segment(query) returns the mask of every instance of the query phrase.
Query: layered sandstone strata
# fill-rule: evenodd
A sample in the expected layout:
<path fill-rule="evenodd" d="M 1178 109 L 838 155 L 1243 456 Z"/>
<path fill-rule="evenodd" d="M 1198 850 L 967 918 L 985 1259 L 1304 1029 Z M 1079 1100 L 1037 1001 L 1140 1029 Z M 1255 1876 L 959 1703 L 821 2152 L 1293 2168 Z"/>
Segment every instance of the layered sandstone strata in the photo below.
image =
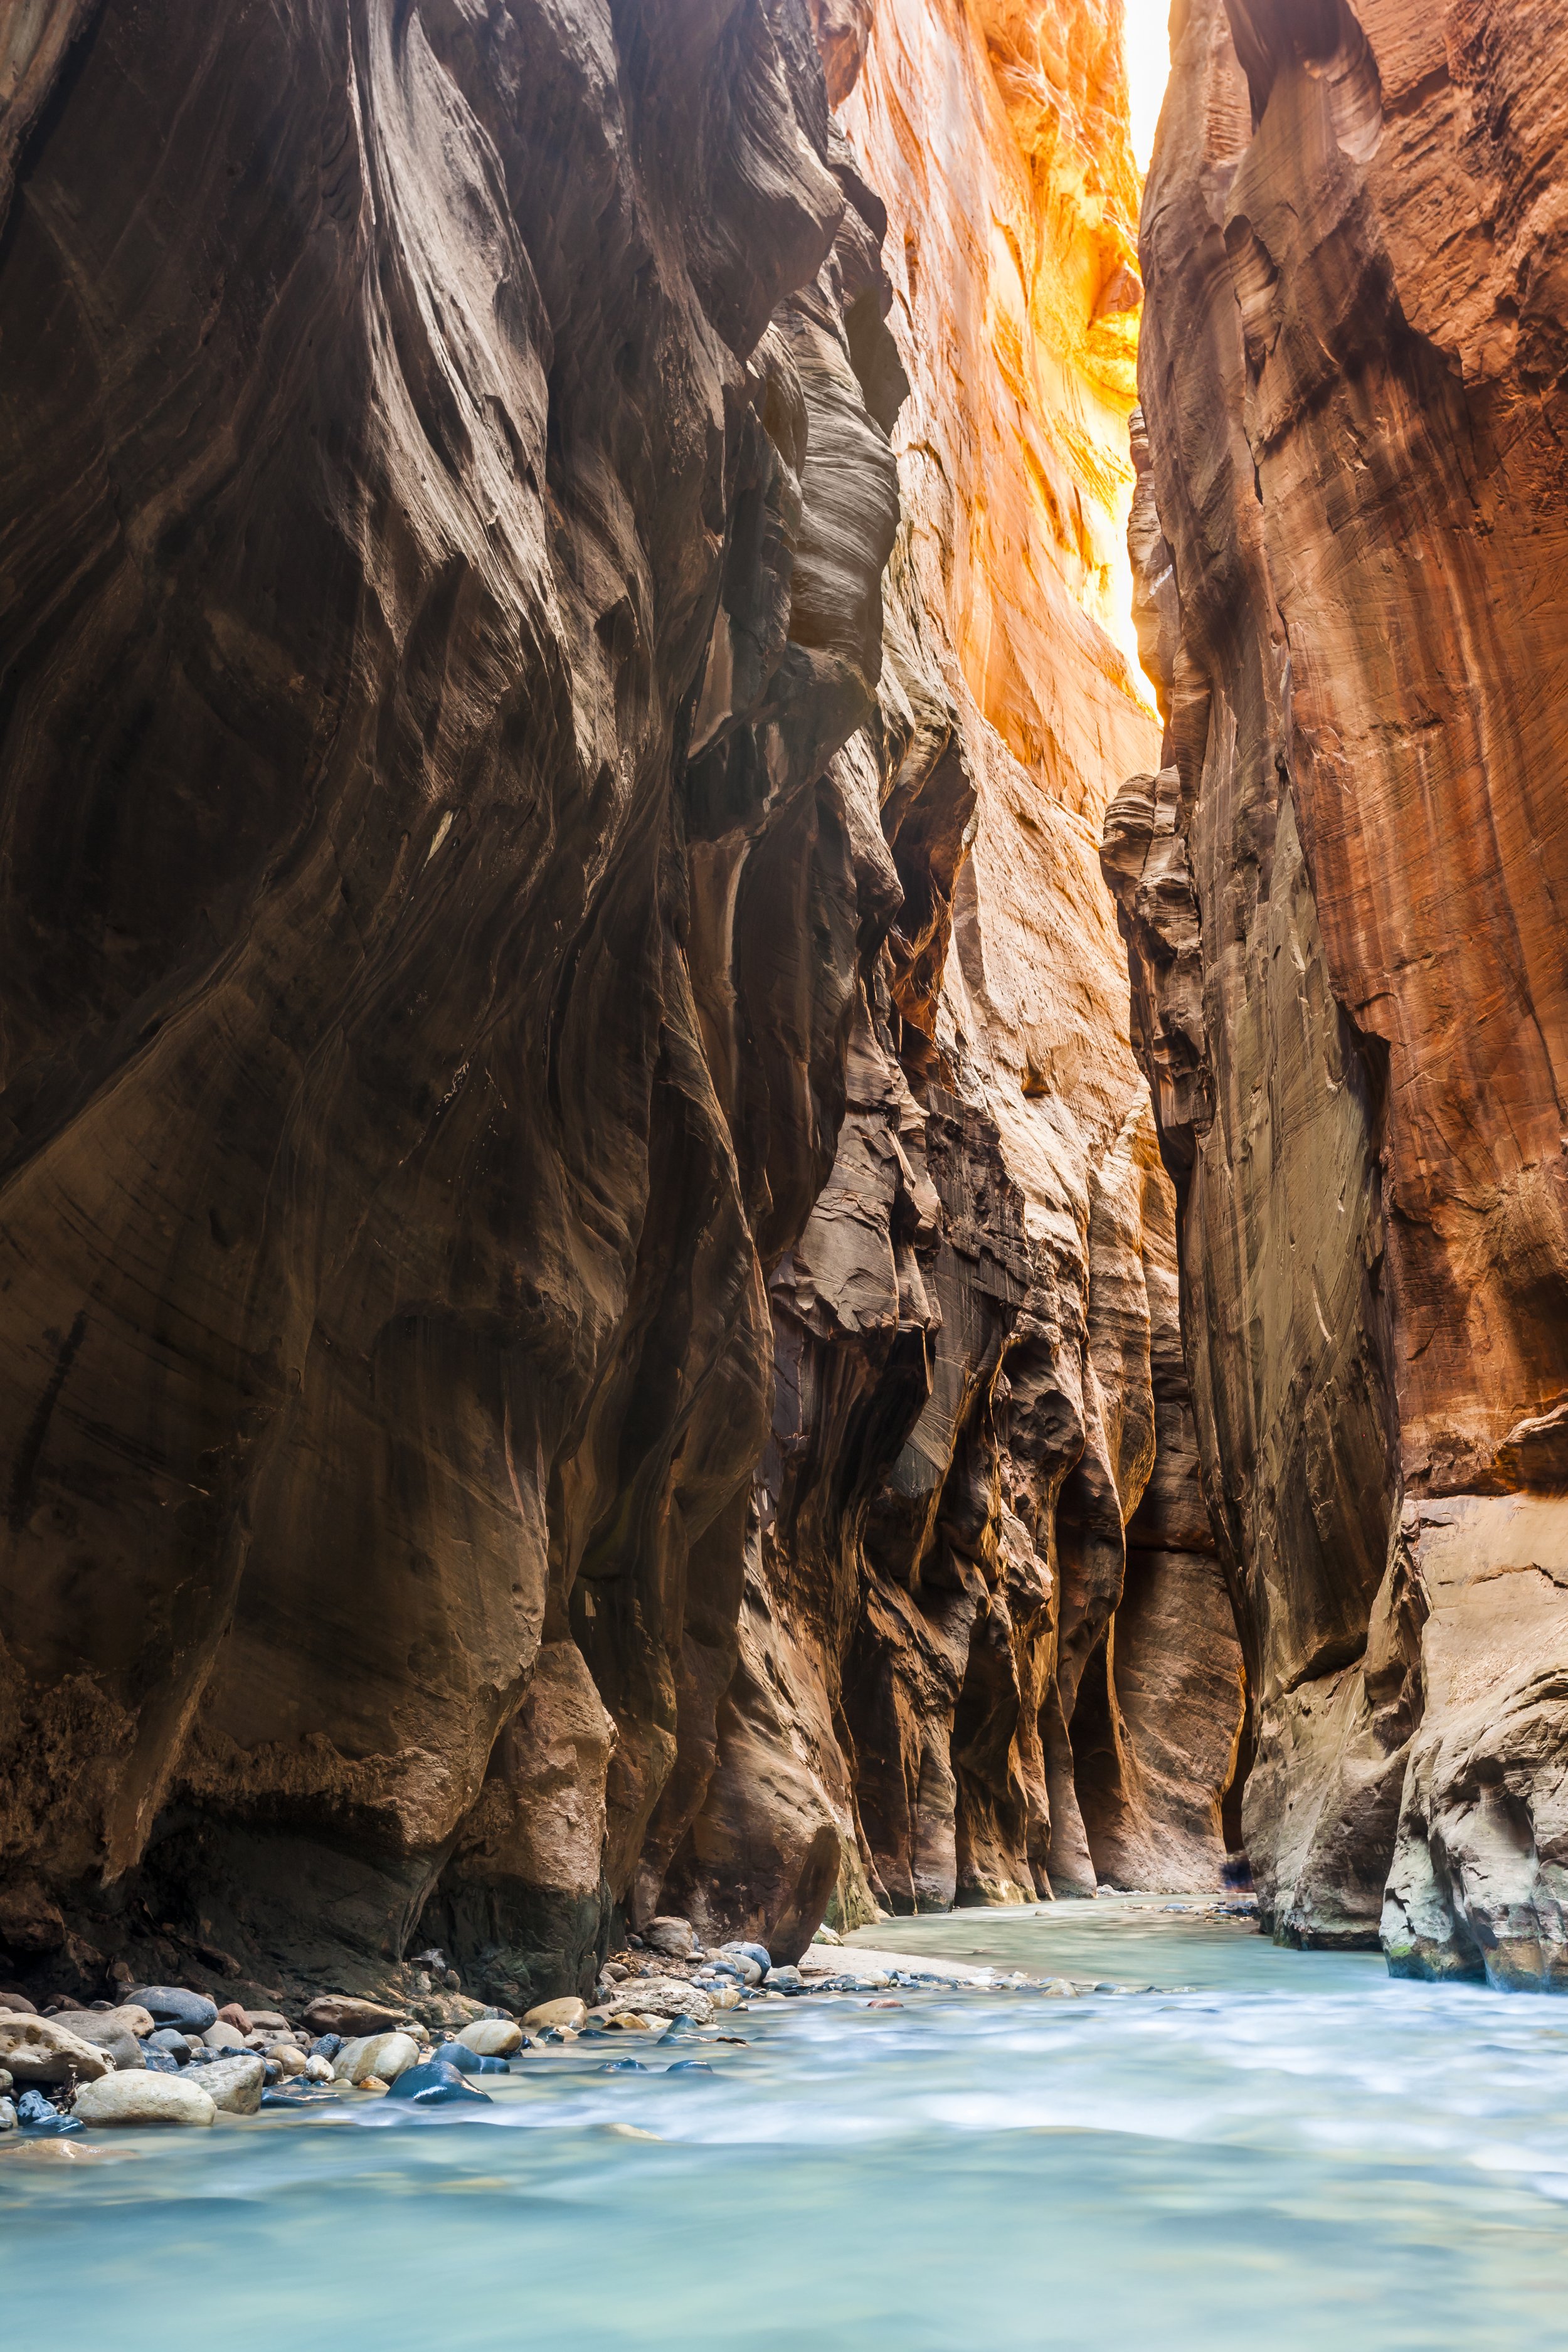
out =
<path fill-rule="evenodd" d="M 878 715 L 837 765 L 880 814 L 902 904 L 855 1012 L 845 1126 L 828 1184 L 770 1284 L 779 1364 L 773 1438 L 755 1481 L 738 1672 L 718 1716 L 715 1778 L 647 1900 L 710 1921 L 804 1919 L 835 1889 L 837 1917 L 1093 1890 L 1097 1871 L 1123 1884 L 1215 1885 L 1239 1722 L 1239 1655 L 1200 1492 L 1177 1328 L 1173 1205 L 1127 1036 L 1120 957 L 1093 856 L 1107 790 L 1155 738 L 1111 623 L 1118 612 L 1139 286 L 1130 242 L 1136 192 L 1114 9 L 1084 5 L 1025 11 L 932 2 L 879 13 L 842 121 L 866 176 L 888 203 L 889 320 L 910 389 L 891 424 L 905 517 L 886 586 L 886 656 Z"/>
<path fill-rule="evenodd" d="M 1109 813 L 1104 856 L 1131 947 L 1137 1034 L 1180 1192 L 1188 1357 L 1222 1555 L 1240 1591 L 1258 1752 L 1247 1799 L 1247 1841 L 1277 1933 L 1307 1942 L 1383 1942 L 1396 1969 L 1540 1984 L 1564 1980 L 1561 1794 L 1568 1761 L 1568 1556 L 1557 1496 L 1568 1480 L 1568 1177 L 1562 1115 L 1568 1041 L 1560 910 L 1568 891 L 1561 604 L 1568 523 L 1561 460 L 1568 342 L 1561 79 L 1568 9 L 1473 0 L 1417 11 L 1388 0 L 1194 0 L 1175 12 L 1174 70 L 1142 211 L 1144 466 L 1132 531 L 1147 667 L 1160 680 L 1167 731 L 1159 773 L 1136 777 Z"/>
<path fill-rule="evenodd" d="M 11 27 L 0 291 L 4 926 L 0 1927 L 11 1968 L 99 1991 L 107 1961 L 148 1979 L 226 1970 L 255 1985 L 384 1980 L 418 1932 L 499 2000 L 588 1982 L 613 1912 L 685 1907 L 796 1949 L 829 1899 L 921 1903 L 1091 1883 L 1097 1839 L 1210 1875 L 1236 1708 L 1235 1653 L 1210 1609 L 1194 1672 L 1169 1593 L 1219 1587 L 1184 1486 L 1183 1388 L 1170 1343 L 1171 1226 L 1092 856 L 1107 782 L 1142 760 L 1148 724 L 1108 636 L 1133 312 L 1130 168 L 1105 8 L 892 21 L 844 128 L 864 13 L 786 0 L 545 9 L 517 0 L 87 11 L 58 0 Z M 952 109 L 944 142 L 905 135 L 890 110 L 927 89 Z M 1143 1593 L 1111 1633 L 1140 1498 Z M 1090 1701 L 1080 1808 L 1068 1728 Z"/>

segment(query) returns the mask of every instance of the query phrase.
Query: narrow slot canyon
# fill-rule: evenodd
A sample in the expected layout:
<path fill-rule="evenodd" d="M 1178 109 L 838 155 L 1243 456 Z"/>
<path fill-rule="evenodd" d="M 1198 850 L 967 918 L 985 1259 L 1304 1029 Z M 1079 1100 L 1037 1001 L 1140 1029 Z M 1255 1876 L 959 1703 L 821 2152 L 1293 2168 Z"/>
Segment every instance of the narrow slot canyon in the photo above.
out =
<path fill-rule="evenodd" d="M 1568 1983 L 1568 858 L 1566 0 L 0 0 L 0 2190 L 73 2261 L 75 2218 L 206 2195 L 193 2135 L 147 2141 L 142 2204 L 104 2164 L 156 2124 L 205 2123 L 259 2218 L 353 2140 L 376 2155 L 345 2207 L 402 2278 L 393 2208 L 484 2140 L 483 2195 L 594 2204 L 608 2164 L 660 2318 L 572 2231 L 522 2223 L 546 2340 L 578 2352 L 798 2341 L 733 2298 L 793 2294 L 790 2252 L 755 2216 L 701 2305 L 658 2166 L 593 2134 L 679 2144 L 707 2197 L 770 2129 L 822 2252 L 794 2323 L 831 2347 L 962 2352 L 968 2272 L 924 2203 L 842 2153 L 901 2131 L 993 2281 L 972 2325 L 996 2344 L 1241 2344 L 1212 2296 L 1266 2260 L 1279 2214 L 1320 2218 L 1372 2342 L 1462 2351 L 1537 2328 L 1568 2161 L 1529 2054 Z M 1375 2241 L 1416 2334 L 1385 2329 L 1338 2130 L 1389 2147 Z M 1205 2296 L 1177 2302 L 1160 2157 L 1191 2137 Z M 413 2274 L 362 2326 L 393 2352 L 439 2323 Z M 1289 2352 L 1346 2339 L 1303 2246 Z M 297 2257 L 334 2347 L 356 2340 L 326 2239 Z M 230 2308 L 212 2290 L 191 2333 L 287 2324 L 284 2302 Z M 476 2210 L 430 2244 L 499 2256 L 510 2228 Z M 1040 2213 L 1066 2269 L 1053 2305 L 1026 2256 Z M 110 2252 L 82 2256 L 97 2333 L 113 2307 Z M 1372 2084 L 1379 2048 L 1403 2084 L 1399 2140 Z M 1095 2311 L 1123 2210 L 1140 2251 Z M 1541 2257 L 1500 2284 L 1491 2225 Z M 146 2283 L 124 2341 L 163 2352 Z M 499 2301 L 453 2345 L 511 2343 Z M 1232 2164 L 1255 2144 L 1283 2168 L 1240 2190 Z M 637 2082 L 667 2042 L 691 2084 Z"/>

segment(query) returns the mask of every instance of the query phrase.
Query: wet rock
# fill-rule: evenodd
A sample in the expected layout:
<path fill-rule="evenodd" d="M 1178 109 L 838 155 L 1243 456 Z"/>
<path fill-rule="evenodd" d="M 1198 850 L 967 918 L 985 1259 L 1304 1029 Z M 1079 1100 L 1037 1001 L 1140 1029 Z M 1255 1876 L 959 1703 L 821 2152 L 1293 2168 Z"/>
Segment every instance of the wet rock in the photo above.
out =
<path fill-rule="evenodd" d="M 150 2071 L 166 2074 L 176 2074 L 181 2071 L 179 2061 L 167 2052 L 152 2048 L 144 2043 L 142 2063 Z"/>
<path fill-rule="evenodd" d="M 110 2055 L 57 2020 L 0 2012 L 0 2062 L 18 2083 L 90 2081 L 108 2074 L 114 2068 Z"/>
<path fill-rule="evenodd" d="M 51 2138 L 66 2137 L 81 2131 L 84 2126 L 73 2116 L 63 2113 L 38 2090 L 29 2089 L 20 2093 L 15 2103 L 19 2126 L 31 2136 Z"/>
<path fill-rule="evenodd" d="M 773 1963 L 766 1948 L 757 1942 L 728 1942 L 720 1948 L 720 1956 L 738 1959 L 747 1970 L 747 1982 L 755 1982 L 767 1973 Z"/>
<path fill-rule="evenodd" d="M 217 2006 L 207 1997 L 182 1988 L 156 1985 L 138 1987 L 127 1999 L 147 2011 L 157 2024 L 173 2026 L 188 2034 L 203 2035 L 216 2021 Z"/>
<path fill-rule="evenodd" d="M 90 2126 L 209 2126 L 216 2121 L 216 2106 L 196 2078 L 150 2072 L 121 2074 L 117 2072 L 100 2080 L 83 2084 L 76 2095 L 72 2111 L 77 2121 Z"/>
<path fill-rule="evenodd" d="M 791 1964 L 783 1964 L 770 1969 L 763 1981 L 767 1990 L 776 1991 L 801 1988 L 805 1982 L 800 1967 Z"/>
<path fill-rule="evenodd" d="M 491 2103 L 488 2095 L 476 2087 L 457 2067 L 436 2058 L 408 2069 L 393 2083 L 388 2093 L 389 2099 L 407 2102 L 421 2106 Z"/>

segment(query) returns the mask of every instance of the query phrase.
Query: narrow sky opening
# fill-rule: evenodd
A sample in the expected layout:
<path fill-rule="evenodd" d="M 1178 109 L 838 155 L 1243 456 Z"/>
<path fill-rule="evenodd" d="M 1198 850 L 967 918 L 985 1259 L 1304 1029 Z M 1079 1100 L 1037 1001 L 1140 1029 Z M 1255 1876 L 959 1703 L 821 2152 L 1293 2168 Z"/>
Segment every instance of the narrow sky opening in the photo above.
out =
<path fill-rule="evenodd" d="M 1147 172 L 1160 109 L 1169 72 L 1169 0 L 1124 0 L 1126 53 L 1131 104 L 1132 145 L 1141 172 Z"/>

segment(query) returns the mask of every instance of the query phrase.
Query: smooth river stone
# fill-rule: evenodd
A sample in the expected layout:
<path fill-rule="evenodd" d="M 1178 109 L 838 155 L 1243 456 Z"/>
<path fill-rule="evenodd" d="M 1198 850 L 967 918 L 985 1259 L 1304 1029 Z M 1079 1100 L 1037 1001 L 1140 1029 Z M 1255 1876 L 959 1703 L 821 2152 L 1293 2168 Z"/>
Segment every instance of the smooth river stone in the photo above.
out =
<path fill-rule="evenodd" d="M 183 1988 L 158 1985 L 140 1987 L 127 1996 L 127 2004 L 135 2004 L 147 2011 L 158 2024 L 174 2025 L 185 2033 L 202 2034 L 216 2021 L 217 2005 L 206 1997 Z"/>
<path fill-rule="evenodd" d="M 110 2054 L 56 2020 L 0 2011 L 0 2062 L 19 2084 L 96 2079 L 113 2071 Z"/>
<path fill-rule="evenodd" d="M 195 2078 L 150 2072 L 117 2074 L 82 2084 L 74 2101 L 73 2113 L 78 2121 L 89 2126 L 211 2126 L 216 2119 L 216 2103 Z"/>
<path fill-rule="evenodd" d="M 210 2098 L 220 2114 L 250 2115 L 258 2113 L 266 2072 L 264 2061 L 255 2053 L 244 2052 L 205 2064 L 189 2079 Z"/>
<path fill-rule="evenodd" d="M 526 2013 L 522 2021 L 527 2029 L 542 2031 L 552 2027 L 579 2028 L 585 2022 L 587 2015 L 586 2004 L 578 1997 L 563 1997 L 537 2005 Z"/>
<path fill-rule="evenodd" d="M 664 2018 L 688 2016 L 700 2024 L 709 2022 L 713 2013 L 713 2003 L 708 1994 L 696 1986 L 673 1978 L 641 1979 L 615 1990 L 600 2006 L 612 2015 L 627 2010 L 646 2016 Z"/>
<path fill-rule="evenodd" d="M 389 2084 L 420 2061 L 419 2047 L 411 2036 L 397 2031 L 359 2037 L 345 2042 L 333 2062 L 334 2078 L 360 2086 L 374 2078 Z"/>
<path fill-rule="evenodd" d="M 523 2033 L 520 2026 L 508 2019 L 481 2019 L 466 2025 L 457 2036 L 457 2041 L 480 2056 L 509 2058 L 522 2046 Z M 575 2005 L 582 2011 L 583 2006 L 580 2002 Z"/>

